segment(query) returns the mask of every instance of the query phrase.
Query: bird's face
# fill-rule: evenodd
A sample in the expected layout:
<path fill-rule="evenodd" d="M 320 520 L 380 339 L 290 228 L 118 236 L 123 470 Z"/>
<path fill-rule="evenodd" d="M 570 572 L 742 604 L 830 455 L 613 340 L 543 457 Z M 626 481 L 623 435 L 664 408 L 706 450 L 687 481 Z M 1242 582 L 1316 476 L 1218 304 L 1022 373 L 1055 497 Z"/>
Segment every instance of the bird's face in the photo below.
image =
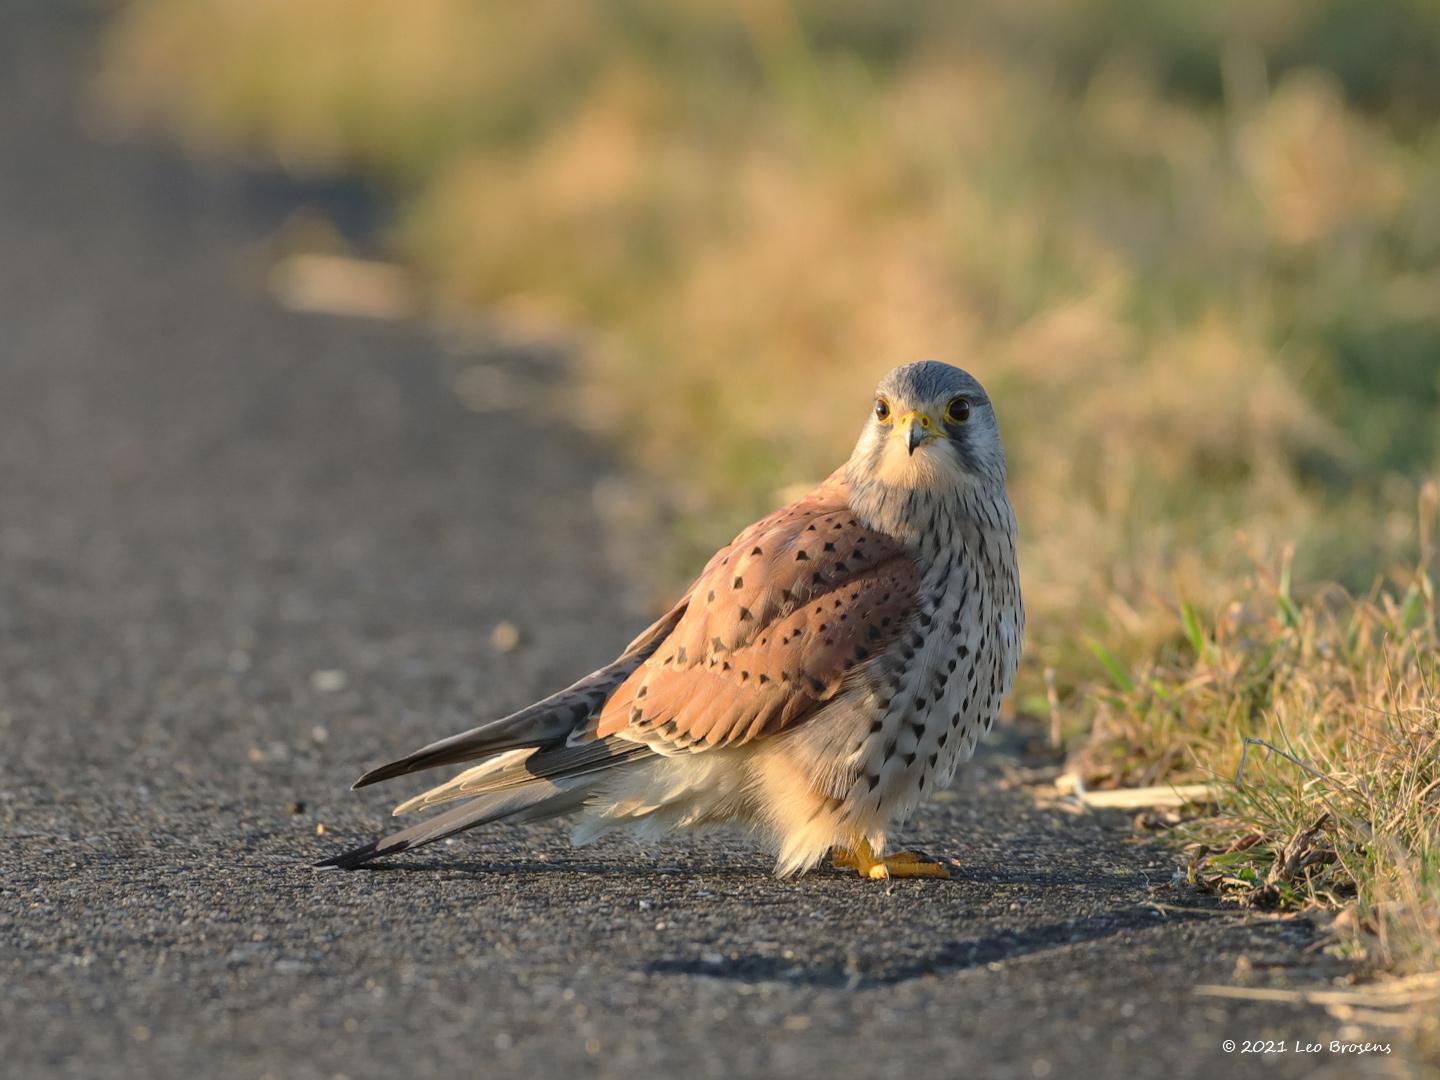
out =
<path fill-rule="evenodd" d="M 878 481 L 892 487 L 939 491 L 997 479 L 1004 483 L 1004 458 L 995 417 L 988 397 L 978 381 L 962 370 L 933 360 L 896 367 L 879 385 L 871 405 L 871 415 L 851 458 L 852 480 Z"/>

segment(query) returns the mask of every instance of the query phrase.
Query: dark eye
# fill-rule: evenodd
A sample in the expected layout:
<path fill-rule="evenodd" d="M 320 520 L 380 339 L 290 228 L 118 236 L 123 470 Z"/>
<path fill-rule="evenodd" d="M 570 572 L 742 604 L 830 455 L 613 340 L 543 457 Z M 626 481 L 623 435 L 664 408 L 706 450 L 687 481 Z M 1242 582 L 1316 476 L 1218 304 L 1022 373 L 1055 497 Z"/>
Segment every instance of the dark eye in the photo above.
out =
<path fill-rule="evenodd" d="M 946 408 L 945 418 L 947 422 L 959 424 L 968 421 L 971 411 L 971 402 L 966 398 L 961 396 L 951 399 Z"/>
<path fill-rule="evenodd" d="M 882 398 L 876 400 L 874 407 L 874 414 L 879 421 L 884 422 L 888 420 L 891 414 L 891 409 L 889 403 Z"/>

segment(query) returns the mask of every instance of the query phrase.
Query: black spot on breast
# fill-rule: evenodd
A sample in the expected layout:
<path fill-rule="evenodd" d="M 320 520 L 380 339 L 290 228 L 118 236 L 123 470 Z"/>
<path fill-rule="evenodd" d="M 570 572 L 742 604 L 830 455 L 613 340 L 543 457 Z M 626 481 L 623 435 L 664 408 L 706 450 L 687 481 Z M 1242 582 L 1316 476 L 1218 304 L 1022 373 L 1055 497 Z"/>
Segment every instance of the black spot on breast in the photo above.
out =
<path fill-rule="evenodd" d="M 648 693 L 648 685 L 642 685 L 638 690 L 635 696 L 637 700 L 645 698 Z"/>
<path fill-rule="evenodd" d="M 755 546 L 752 550 L 750 554 L 753 556 L 763 556 L 763 551 L 760 546 Z"/>
<path fill-rule="evenodd" d="M 835 552 L 836 550 L 834 543 L 826 541 L 823 546 L 823 550 L 826 552 Z"/>
<path fill-rule="evenodd" d="M 733 588 L 737 590 L 743 588 L 744 584 L 743 577 L 739 576 L 735 576 L 733 583 Z"/>

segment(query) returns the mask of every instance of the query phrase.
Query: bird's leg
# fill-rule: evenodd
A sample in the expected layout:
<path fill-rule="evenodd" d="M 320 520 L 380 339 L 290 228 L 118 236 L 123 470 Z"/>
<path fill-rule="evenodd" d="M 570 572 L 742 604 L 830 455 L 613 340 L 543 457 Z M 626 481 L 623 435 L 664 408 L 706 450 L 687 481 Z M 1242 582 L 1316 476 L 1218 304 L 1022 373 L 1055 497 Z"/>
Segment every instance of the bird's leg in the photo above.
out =
<path fill-rule="evenodd" d="M 922 852 L 900 851 L 883 858 L 877 857 L 867 839 L 860 837 L 849 847 L 836 847 L 832 853 L 832 865 L 838 869 L 855 869 L 860 876 L 875 880 L 910 877 L 947 879 L 951 876 L 947 864 L 956 865 L 954 860 L 941 860 Z"/>

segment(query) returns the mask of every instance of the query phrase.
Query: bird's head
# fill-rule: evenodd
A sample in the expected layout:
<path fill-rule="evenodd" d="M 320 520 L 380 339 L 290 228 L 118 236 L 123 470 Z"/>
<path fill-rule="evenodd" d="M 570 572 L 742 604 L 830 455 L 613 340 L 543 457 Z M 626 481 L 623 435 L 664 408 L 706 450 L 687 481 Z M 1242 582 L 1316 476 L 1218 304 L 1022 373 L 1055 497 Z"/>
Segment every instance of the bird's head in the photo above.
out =
<path fill-rule="evenodd" d="M 996 419 L 988 396 L 978 381 L 964 370 L 936 361 L 924 361 L 896 367 L 880 382 L 870 406 L 871 413 L 850 460 L 846 473 L 856 487 L 878 484 L 891 489 L 929 491 L 938 494 L 975 486 L 1004 485 L 1005 461 Z"/>

